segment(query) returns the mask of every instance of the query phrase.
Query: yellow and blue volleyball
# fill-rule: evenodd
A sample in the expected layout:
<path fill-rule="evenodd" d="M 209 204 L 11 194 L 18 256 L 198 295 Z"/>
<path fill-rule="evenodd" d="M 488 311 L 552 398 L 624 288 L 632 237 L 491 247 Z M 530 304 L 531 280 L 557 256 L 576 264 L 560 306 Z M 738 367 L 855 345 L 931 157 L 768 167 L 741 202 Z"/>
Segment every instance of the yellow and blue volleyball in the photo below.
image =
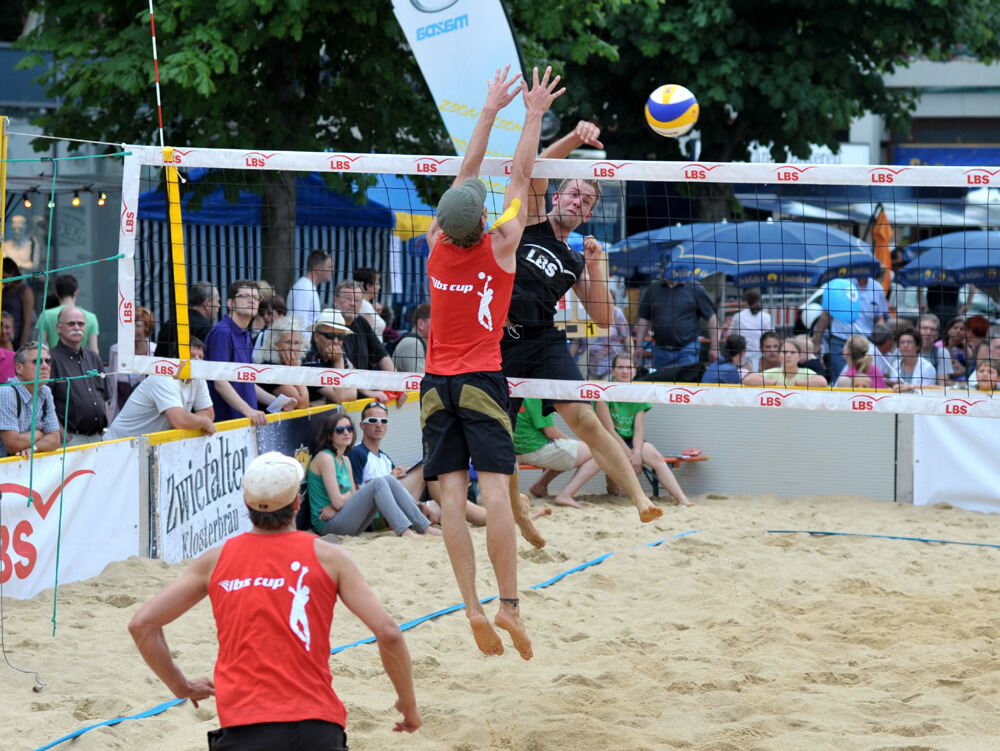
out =
<path fill-rule="evenodd" d="M 674 84 L 667 84 L 657 88 L 650 95 L 645 106 L 645 117 L 650 127 L 660 135 L 668 137 L 679 137 L 690 131 L 697 122 L 699 115 L 699 106 L 696 98 L 689 90 L 682 86 Z"/>

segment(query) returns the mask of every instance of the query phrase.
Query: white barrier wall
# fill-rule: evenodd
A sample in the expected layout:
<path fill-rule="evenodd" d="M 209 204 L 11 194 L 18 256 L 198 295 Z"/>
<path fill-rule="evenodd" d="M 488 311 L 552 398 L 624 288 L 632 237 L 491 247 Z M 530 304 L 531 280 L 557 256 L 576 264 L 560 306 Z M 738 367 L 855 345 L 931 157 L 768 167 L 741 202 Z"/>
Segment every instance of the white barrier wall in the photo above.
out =
<path fill-rule="evenodd" d="M 273 421 L 261 429 L 243 425 L 214 435 L 153 442 L 145 438 L 75 448 L 66 452 L 65 475 L 60 453 L 37 458 L 31 478 L 27 460 L 0 460 L 0 578 L 4 597 L 28 598 L 56 584 L 56 551 L 60 584 L 96 576 L 109 562 L 151 553 L 170 562 L 188 559 L 250 527 L 241 497 L 243 469 L 260 450 L 279 450 L 304 457 L 308 440 L 324 413 Z M 984 512 L 1000 512 L 1000 421 L 994 419 L 664 405 L 654 407 L 647 419 L 648 439 L 669 455 L 690 447 L 702 448 L 710 461 L 681 465 L 676 474 L 688 494 L 735 495 L 770 493 L 791 497 L 816 494 L 851 494 L 878 500 L 923 504 L 942 503 Z M 413 400 L 401 409 L 390 407 L 389 431 L 382 447 L 402 466 L 421 459 L 418 404 Z M 604 493 L 605 481 L 601 473 L 585 486 L 582 493 Z M 534 482 L 538 472 L 523 473 L 522 489 Z M 568 473 L 552 483 L 555 490 L 569 480 Z"/>
<path fill-rule="evenodd" d="M 146 461 L 146 452 L 136 441 L 108 443 L 66 452 L 65 471 L 61 454 L 40 457 L 35 461 L 32 477 L 27 460 L 0 462 L 0 563 L 3 597 L 29 598 L 56 584 L 56 560 L 58 551 L 58 581 L 65 584 L 98 575 L 108 563 L 144 553 L 140 548 L 140 509 L 144 508 L 145 494 L 140 492 L 140 462 Z"/>

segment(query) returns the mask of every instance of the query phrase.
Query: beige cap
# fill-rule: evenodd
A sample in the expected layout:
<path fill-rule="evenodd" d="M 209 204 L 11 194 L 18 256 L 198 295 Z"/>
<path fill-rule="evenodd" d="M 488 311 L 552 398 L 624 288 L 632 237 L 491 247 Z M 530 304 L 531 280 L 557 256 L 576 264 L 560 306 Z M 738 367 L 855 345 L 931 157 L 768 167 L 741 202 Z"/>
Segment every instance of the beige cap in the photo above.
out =
<path fill-rule="evenodd" d="M 326 326 L 331 328 L 335 331 L 348 335 L 354 333 L 347 325 L 341 312 L 332 308 L 326 308 L 320 312 L 313 325 L 314 331 L 317 326 Z"/>
<path fill-rule="evenodd" d="M 255 511 L 272 512 L 281 509 L 292 503 L 299 491 L 304 475 L 303 467 L 296 459 L 274 451 L 259 455 L 248 466 L 243 477 L 243 492 L 246 505 Z"/>

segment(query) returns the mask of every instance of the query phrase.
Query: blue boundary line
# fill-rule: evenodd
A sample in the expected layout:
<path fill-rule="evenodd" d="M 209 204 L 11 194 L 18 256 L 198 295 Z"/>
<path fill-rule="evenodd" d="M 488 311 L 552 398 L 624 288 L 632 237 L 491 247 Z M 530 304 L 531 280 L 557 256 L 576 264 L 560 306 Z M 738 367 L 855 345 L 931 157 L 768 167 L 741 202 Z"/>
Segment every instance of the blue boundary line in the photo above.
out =
<path fill-rule="evenodd" d="M 143 712 L 134 715 L 107 720 L 78 730 L 37 749 L 35 751 L 45 751 L 59 744 L 76 738 L 89 731 L 100 727 L 115 725 L 128 720 L 138 720 L 159 714 L 170 708 L 182 703 L 187 700 L 175 698 Z M 615 553 L 609 552 L 566 571 L 550 579 L 530 587 L 531 590 L 541 589 L 552 585 L 566 577 L 601 563 Z M 408 630 L 425 622 L 465 608 L 463 603 L 458 603 L 399 625 L 402 632 Z M 349 648 L 375 642 L 375 637 L 371 636 L 354 642 L 332 648 L 331 655 L 337 654 Z M 690 530 L 646 545 L 653 548 L 672 539 L 678 539 L 698 532 L 700 530 Z M 498 598 L 497 594 L 480 600 L 484 605 Z"/>
<path fill-rule="evenodd" d="M 765 530 L 769 534 L 808 534 L 814 536 L 834 536 L 857 537 L 909 541 L 942 544 L 982 547 L 1000 549 L 1000 544 L 983 543 L 915 537 L 877 534 L 809 530 Z"/>

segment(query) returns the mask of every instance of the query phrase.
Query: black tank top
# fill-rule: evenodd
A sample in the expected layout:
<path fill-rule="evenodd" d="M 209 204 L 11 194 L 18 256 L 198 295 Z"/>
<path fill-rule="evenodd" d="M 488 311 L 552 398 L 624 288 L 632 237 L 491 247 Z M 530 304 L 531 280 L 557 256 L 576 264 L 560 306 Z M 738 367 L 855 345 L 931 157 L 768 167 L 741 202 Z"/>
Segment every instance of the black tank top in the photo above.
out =
<path fill-rule="evenodd" d="M 532 326 L 553 325 L 556 307 L 559 300 L 578 280 L 585 267 L 583 256 L 556 238 L 548 219 L 526 227 L 516 254 L 516 272 L 508 318 L 511 323 Z"/>

